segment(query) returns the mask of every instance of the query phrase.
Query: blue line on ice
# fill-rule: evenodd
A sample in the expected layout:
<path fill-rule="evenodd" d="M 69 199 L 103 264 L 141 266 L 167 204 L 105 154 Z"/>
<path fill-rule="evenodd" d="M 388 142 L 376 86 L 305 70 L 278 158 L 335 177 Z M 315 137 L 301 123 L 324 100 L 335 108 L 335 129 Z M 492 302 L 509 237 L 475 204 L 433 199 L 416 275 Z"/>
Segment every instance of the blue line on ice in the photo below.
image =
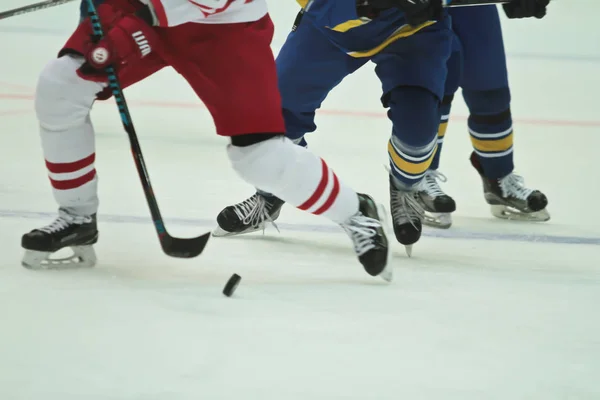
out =
<path fill-rule="evenodd" d="M 422 235 L 429 237 L 450 239 L 500 241 L 509 241 L 527 243 L 573 244 L 600 246 L 600 237 L 588 237 L 530 234 L 498 233 L 466 230 L 453 228 L 448 230 L 426 229 Z M 342 231 L 335 225 L 321 225 L 278 223 L 278 226 L 281 230 L 303 232 L 336 233 Z M 0 210 L 0 218 L 29 219 L 38 219 L 51 220 L 57 215 L 53 212 L 37 212 L 13 210 Z M 122 215 L 101 214 L 101 221 L 115 223 L 151 224 L 150 217 Z M 216 226 L 215 220 L 211 219 L 167 218 L 166 223 L 182 226 L 196 226 L 206 228 L 211 228 Z"/>

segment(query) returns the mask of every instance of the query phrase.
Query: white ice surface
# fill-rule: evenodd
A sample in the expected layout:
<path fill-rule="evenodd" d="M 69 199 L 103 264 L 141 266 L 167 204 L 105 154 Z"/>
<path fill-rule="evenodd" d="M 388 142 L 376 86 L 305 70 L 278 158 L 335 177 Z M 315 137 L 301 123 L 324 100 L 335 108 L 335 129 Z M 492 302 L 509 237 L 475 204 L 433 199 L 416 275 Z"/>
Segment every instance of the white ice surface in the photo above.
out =
<path fill-rule="evenodd" d="M 176 260 L 161 254 L 114 103 L 98 104 L 92 115 L 96 126 L 101 195 L 99 266 L 90 270 L 33 272 L 20 267 L 20 235 L 51 220 L 55 211 L 40 150 L 31 98 L 37 73 L 67 37 L 77 20 L 77 6 L 72 4 L 0 22 L 0 347 L 0 400 L 221 400 L 405 399 L 416 400 L 592 400 L 600 398 L 600 218 L 597 153 L 600 142 L 599 102 L 600 34 L 595 17 L 600 10 L 597 0 L 554 1 L 549 17 L 541 21 L 504 21 L 516 124 L 516 166 L 530 184 L 548 193 L 552 220 L 545 224 L 520 224 L 492 219 L 481 193 L 480 180 L 467 162 L 470 150 L 463 103 L 457 100 L 442 159 L 442 170 L 451 179 L 444 187 L 459 203 L 453 228 L 447 231 L 427 231 L 408 260 L 399 244 L 394 247 L 395 281 L 390 285 L 367 276 L 355 259 L 346 236 L 328 222 L 286 207 L 280 219 L 280 229 L 241 238 L 211 240 L 203 256 L 192 260 Z M 226 140 L 215 136 L 211 118 L 177 74 L 167 69 L 126 92 L 158 199 L 172 234 L 194 236 L 213 228 L 217 211 L 253 192 L 230 171 L 224 148 Z M 379 103 L 379 84 L 369 66 L 335 89 L 318 118 L 319 132 L 310 137 L 310 148 L 324 157 L 346 182 L 387 202 L 386 141 L 391 128 Z M 275 49 L 282 44 L 297 10 L 293 1 L 273 0 L 269 2 L 277 28 Z M 244 278 L 233 299 L 221 295 L 223 285 L 234 271 Z M 24 5 L 23 0 L 2 0 L 2 10 Z"/>

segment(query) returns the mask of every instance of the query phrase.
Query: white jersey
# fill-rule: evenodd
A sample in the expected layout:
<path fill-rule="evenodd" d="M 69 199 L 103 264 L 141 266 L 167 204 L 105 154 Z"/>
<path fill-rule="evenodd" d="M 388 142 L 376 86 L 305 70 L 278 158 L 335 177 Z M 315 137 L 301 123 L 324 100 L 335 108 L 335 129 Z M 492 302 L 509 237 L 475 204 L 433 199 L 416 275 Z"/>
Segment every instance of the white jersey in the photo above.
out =
<path fill-rule="evenodd" d="M 267 14 L 267 7 L 266 0 L 141 0 L 141 2 L 153 6 L 158 22 L 159 26 L 164 27 L 171 27 L 190 22 L 210 24 L 220 24 L 250 22 L 258 20 Z"/>

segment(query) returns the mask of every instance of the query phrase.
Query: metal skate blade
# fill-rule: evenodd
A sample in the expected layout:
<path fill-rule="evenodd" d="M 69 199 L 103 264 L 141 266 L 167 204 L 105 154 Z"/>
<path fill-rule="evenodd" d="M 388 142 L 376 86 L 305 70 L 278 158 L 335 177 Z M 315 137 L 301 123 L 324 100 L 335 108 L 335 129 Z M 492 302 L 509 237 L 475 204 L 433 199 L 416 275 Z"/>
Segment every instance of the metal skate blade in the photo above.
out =
<path fill-rule="evenodd" d="M 503 205 L 491 205 L 490 207 L 492 215 L 496 217 L 501 219 L 517 221 L 534 222 L 545 222 L 550 220 L 550 215 L 546 209 L 535 212 L 528 213 L 520 211 L 514 208 Z"/>
<path fill-rule="evenodd" d="M 392 252 L 392 246 L 390 246 L 389 240 L 392 230 L 389 223 L 387 210 L 383 204 L 377 203 L 377 211 L 385 234 L 388 239 L 387 256 L 387 261 L 386 266 L 382 272 L 379 275 L 383 280 L 389 283 L 392 282 L 393 278 Z"/>
<path fill-rule="evenodd" d="M 219 226 L 213 230 L 212 235 L 214 237 L 225 237 L 236 236 L 250 233 L 262 230 L 264 231 L 264 226 L 249 228 L 241 232 L 229 232 L 224 230 L 220 227 Z"/>
<path fill-rule="evenodd" d="M 393 270 L 391 265 L 389 263 L 386 267 L 379 275 L 384 281 L 388 282 L 388 283 L 393 281 Z"/>
<path fill-rule="evenodd" d="M 30 250 L 26 250 L 21 263 L 24 268 L 35 270 L 54 270 L 67 269 L 88 268 L 95 267 L 97 260 L 95 252 L 92 246 L 74 246 L 71 248 L 73 255 L 57 258 L 50 258 L 65 249 L 61 249 L 58 253 L 45 252 Z"/>
<path fill-rule="evenodd" d="M 406 254 L 407 252 L 408 257 L 412 257 L 412 251 L 413 245 L 406 245 L 405 248 Z"/>
<path fill-rule="evenodd" d="M 426 211 L 424 215 L 423 224 L 433 228 L 446 229 L 450 228 L 452 224 L 452 218 L 450 213 L 434 213 Z"/>

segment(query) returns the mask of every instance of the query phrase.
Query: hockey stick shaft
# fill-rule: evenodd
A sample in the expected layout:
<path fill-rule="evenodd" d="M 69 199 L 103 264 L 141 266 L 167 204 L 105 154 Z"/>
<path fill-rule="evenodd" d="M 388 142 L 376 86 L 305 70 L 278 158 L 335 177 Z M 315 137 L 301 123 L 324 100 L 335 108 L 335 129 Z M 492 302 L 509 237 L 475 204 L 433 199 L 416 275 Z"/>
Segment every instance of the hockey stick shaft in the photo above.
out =
<path fill-rule="evenodd" d="M 0 20 L 36 11 L 43 9 L 52 7 L 75 1 L 76 0 L 48 0 L 0 13 Z M 444 6 L 456 7 L 474 5 L 497 4 L 505 3 L 509 0 L 496 0 L 498 1 L 490 0 L 454 0 L 449 4 L 444 0 Z"/>
<path fill-rule="evenodd" d="M 490 5 L 497 4 L 502 4 L 510 2 L 510 0 L 443 0 L 444 7 L 452 7 L 475 6 Z"/>
<path fill-rule="evenodd" d="M 511 0 L 442 0 L 442 5 L 445 7 L 452 7 L 477 6 L 499 4 L 507 3 Z M 297 15 L 291 30 L 292 32 L 296 31 L 305 13 L 310 7 L 314 0 L 310 0 L 307 4 Z"/>
<path fill-rule="evenodd" d="M 163 250 L 166 254 L 173 257 L 186 258 L 194 257 L 200 254 L 204 248 L 210 236 L 210 233 L 194 238 L 186 239 L 173 237 L 168 234 L 163 221 L 156 198 L 153 191 L 148 172 L 137 136 L 123 91 L 114 66 L 108 66 L 106 70 L 109 85 L 117 104 L 123 126 L 128 136 L 131 146 L 131 150 L 156 231 Z M 103 29 L 93 0 L 86 0 L 88 7 L 88 14 L 90 18 L 94 37 L 94 40 L 100 40 L 104 35 Z"/>
<path fill-rule="evenodd" d="M 75 1 L 76 0 L 47 0 L 41 2 L 18 8 L 0 13 L 0 20 L 36 11 L 43 9 L 52 7 Z"/>

